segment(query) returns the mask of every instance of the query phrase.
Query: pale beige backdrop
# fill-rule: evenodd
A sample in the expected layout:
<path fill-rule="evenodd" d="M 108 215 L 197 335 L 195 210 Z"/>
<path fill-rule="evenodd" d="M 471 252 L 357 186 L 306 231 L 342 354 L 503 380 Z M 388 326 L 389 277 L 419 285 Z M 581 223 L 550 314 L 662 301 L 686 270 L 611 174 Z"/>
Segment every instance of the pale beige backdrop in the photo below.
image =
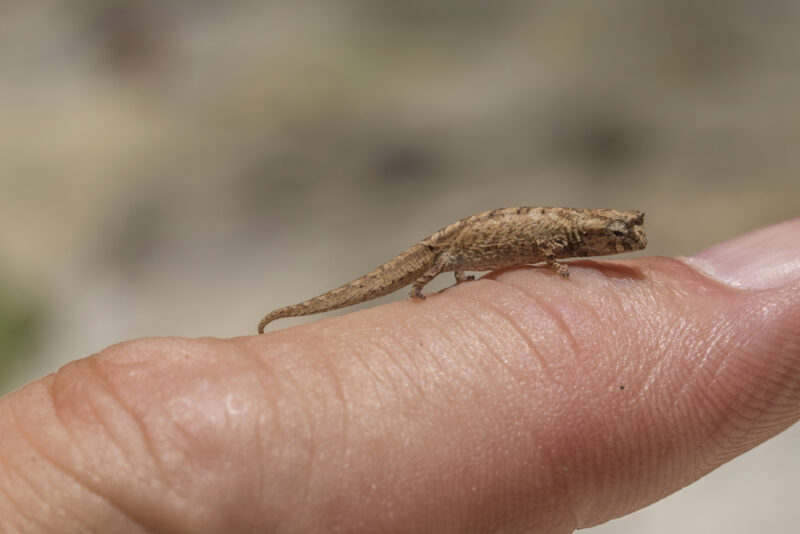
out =
<path fill-rule="evenodd" d="M 252 333 L 263 312 L 319 293 L 357 276 L 453 220 L 489 208 L 525 204 L 645 210 L 650 254 L 689 254 L 750 229 L 800 215 L 800 3 L 788 0 L 771 2 L 666 0 L 648 2 L 367 0 L 280 2 L 244 1 L 3 1 L 0 5 L 0 391 L 4 392 L 117 341 L 152 335 L 231 336 Z M 667 500 L 590 532 L 599 533 L 795 532 L 800 521 L 800 428 L 794 428 Z"/>

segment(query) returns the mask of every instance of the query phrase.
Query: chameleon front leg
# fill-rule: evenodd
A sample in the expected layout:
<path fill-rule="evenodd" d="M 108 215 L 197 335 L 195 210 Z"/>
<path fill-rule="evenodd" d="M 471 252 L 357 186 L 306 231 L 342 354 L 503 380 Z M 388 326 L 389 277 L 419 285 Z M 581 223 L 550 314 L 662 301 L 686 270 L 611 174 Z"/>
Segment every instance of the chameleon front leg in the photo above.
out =
<path fill-rule="evenodd" d="M 548 267 L 557 273 L 564 278 L 569 278 L 569 271 L 568 266 L 557 261 L 554 249 L 563 247 L 566 244 L 558 240 L 546 242 L 537 242 L 538 247 Z"/>
<path fill-rule="evenodd" d="M 553 257 L 547 257 L 546 260 L 548 266 L 562 277 L 567 279 L 569 276 L 569 271 L 568 266 L 564 264 L 559 262 Z"/>
<path fill-rule="evenodd" d="M 467 281 L 471 281 L 475 280 L 475 276 L 471 275 L 467 276 L 464 272 L 465 271 L 457 270 L 454 273 L 456 279 L 456 283 L 461 283 Z"/>

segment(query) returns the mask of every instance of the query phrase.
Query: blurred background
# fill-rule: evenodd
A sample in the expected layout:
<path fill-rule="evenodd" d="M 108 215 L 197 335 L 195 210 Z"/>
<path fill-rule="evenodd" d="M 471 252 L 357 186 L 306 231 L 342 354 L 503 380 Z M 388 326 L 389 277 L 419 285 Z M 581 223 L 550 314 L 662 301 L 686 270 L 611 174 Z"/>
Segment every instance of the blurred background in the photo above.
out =
<path fill-rule="evenodd" d="M 118 341 L 144 336 L 234 336 L 254 333 L 258 319 L 273 308 L 308 298 L 358 276 L 450 222 L 485 209 L 519 205 L 556 205 L 644 210 L 650 244 L 647 254 L 687 255 L 742 232 L 800 215 L 800 3 L 789 1 L 612 0 L 607 2 L 493 0 L 324 1 L 41 1 L 4 0 L 0 6 L 0 394 Z M 631 516 L 591 530 L 595 533 L 791 532 L 799 522 L 800 432 L 796 427 L 676 495 Z M 279 329 L 309 319 L 282 320 Z"/>

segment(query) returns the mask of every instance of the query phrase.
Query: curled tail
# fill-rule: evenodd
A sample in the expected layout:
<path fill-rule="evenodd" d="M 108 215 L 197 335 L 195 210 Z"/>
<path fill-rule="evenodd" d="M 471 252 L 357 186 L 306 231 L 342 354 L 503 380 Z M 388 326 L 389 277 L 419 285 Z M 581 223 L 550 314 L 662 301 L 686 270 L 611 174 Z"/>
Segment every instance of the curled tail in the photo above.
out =
<path fill-rule="evenodd" d="M 329 311 L 381 297 L 409 284 L 424 274 L 431 266 L 435 259 L 435 254 L 427 245 L 417 244 L 398 256 L 358 279 L 311 299 L 297 304 L 280 308 L 269 313 L 259 323 L 258 332 L 263 333 L 265 326 L 272 321 L 280 318 L 302 316 Z"/>

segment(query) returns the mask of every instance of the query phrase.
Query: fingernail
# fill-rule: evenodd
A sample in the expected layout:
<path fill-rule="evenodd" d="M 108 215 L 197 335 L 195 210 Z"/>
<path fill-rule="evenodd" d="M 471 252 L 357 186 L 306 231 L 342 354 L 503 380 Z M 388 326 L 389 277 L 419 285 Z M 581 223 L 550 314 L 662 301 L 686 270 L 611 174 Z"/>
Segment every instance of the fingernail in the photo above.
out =
<path fill-rule="evenodd" d="M 760 229 L 709 248 L 687 259 L 689 263 L 709 276 L 727 284 L 745 289 L 764 289 L 780 287 L 800 281 L 800 217 L 771 226 Z"/>

